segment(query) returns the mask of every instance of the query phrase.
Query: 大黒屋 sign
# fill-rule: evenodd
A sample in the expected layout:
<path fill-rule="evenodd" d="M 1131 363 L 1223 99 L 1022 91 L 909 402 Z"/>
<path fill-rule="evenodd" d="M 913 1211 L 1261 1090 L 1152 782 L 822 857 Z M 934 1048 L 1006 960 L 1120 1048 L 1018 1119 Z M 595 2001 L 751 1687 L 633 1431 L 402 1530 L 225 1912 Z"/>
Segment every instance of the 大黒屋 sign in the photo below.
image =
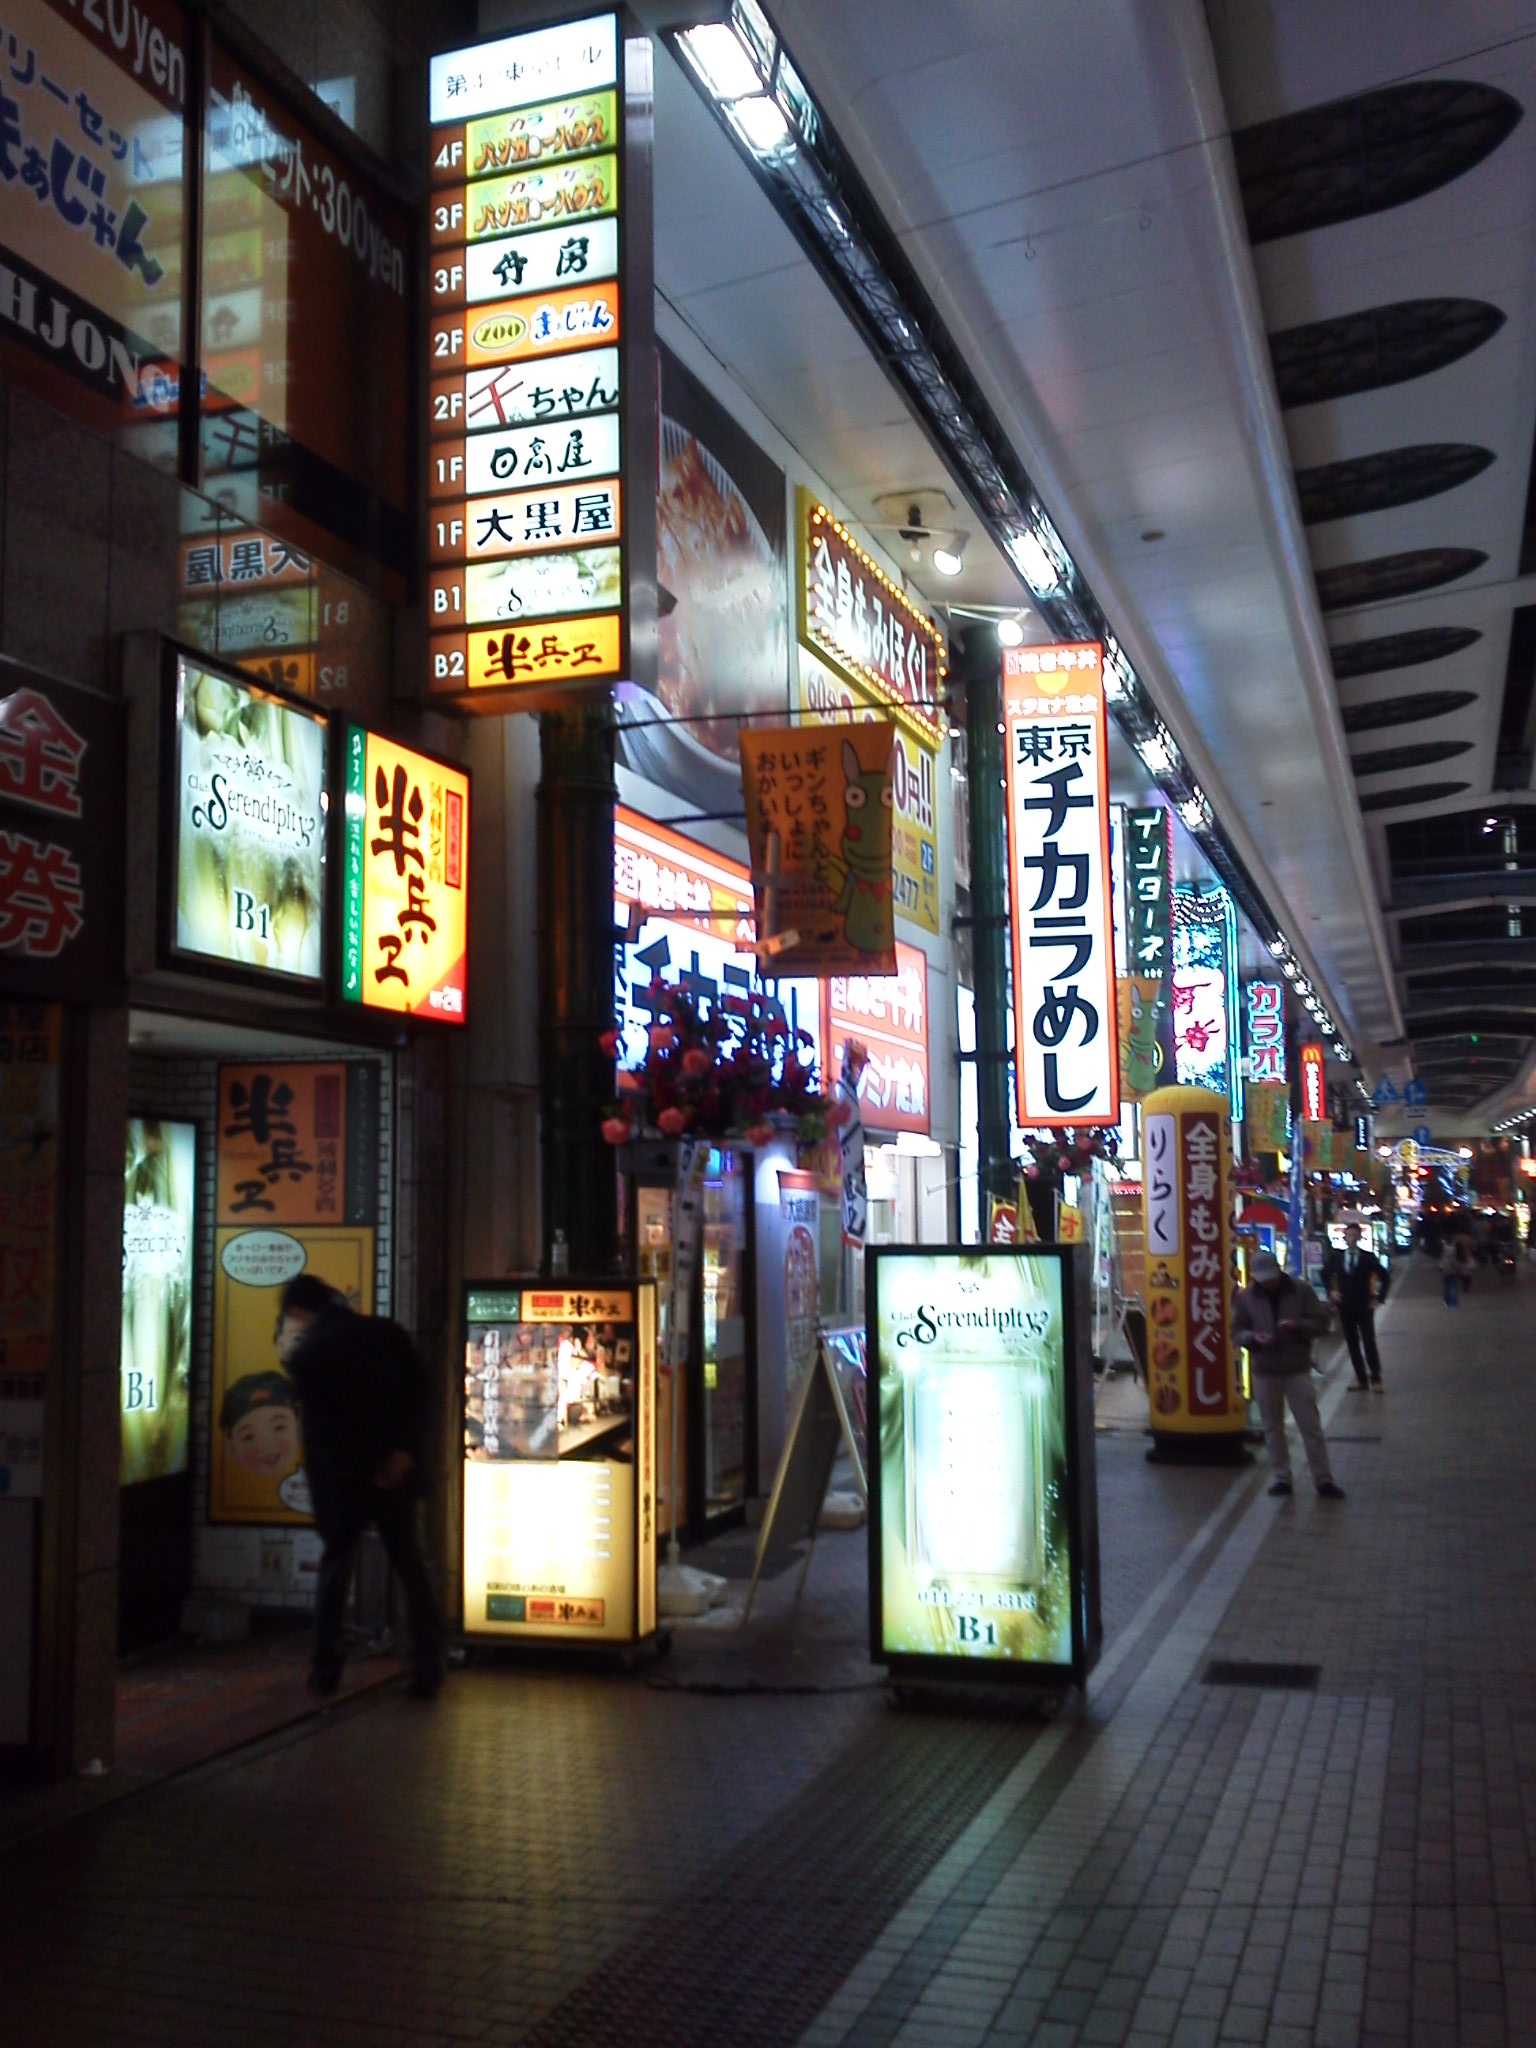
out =
<path fill-rule="evenodd" d="M 1104 1125 L 1119 1120 L 1117 1024 L 1110 897 L 1106 723 L 1100 644 L 1005 649 L 1003 678 L 1018 1111 L 1021 1125 Z"/>
<path fill-rule="evenodd" d="M 434 692 L 462 696 L 483 691 L 516 696 L 624 675 L 629 665 L 629 588 L 633 551 L 622 487 L 643 416 L 628 368 L 649 332 L 649 311 L 625 285 L 626 249 L 645 224 L 629 201 L 630 155 L 623 129 L 622 46 L 617 15 L 603 14 L 441 55 L 430 66 L 430 135 L 429 546 L 430 678 Z"/>
<path fill-rule="evenodd" d="M 346 735 L 341 991 L 346 1001 L 459 1023 L 464 1022 L 467 956 L 469 778 L 465 772 L 354 726 Z"/>
<path fill-rule="evenodd" d="M 797 535 L 800 636 L 816 653 L 859 685 L 870 690 L 928 746 L 936 745 L 943 733 L 940 697 L 948 666 L 944 638 L 823 505 L 802 489 L 797 494 Z"/>

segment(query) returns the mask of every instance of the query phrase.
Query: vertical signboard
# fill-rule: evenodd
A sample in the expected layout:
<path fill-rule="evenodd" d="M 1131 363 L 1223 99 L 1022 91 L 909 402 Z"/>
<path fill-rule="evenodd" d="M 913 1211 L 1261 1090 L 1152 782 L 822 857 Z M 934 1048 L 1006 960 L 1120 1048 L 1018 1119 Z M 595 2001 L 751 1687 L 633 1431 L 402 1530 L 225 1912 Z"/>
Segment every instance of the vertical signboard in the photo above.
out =
<path fill-rule="evenodd" d="M 1327 1116 L 1323 1049 L 1319 1042 L 1306 1042 L 1299 1047 L 1299 1054 L 1302 1094 L 1302 1113 L 1305 1120 L 1317 1122 L 1324 1120 Z"/>
<path fill-rule="evenodd" d="M 1246 1028 L 1249 1082 L 1285 1084 L 1288 1079 L 1284 1024 L 1284 991 L 1282 983 L 1255 980 L 1245 983 L 1243 993 Z"/>
<path fill-rule="evenodd" d="M 557 1287 L 513 1280 L 466 1288 L 463 1432 L 463 1625 L 467 1633 L 506 1640 L 631 1641 L 654 1630 L 656 1613 L 655 1287 L 578 1283 Z"/>
<path fill-rule="evenodd" d="M 654 509 L 636 501 L 651 489 L 655 397 L 648 280 L 649 224 L 648 148 L 626 134 L 626 49 L 616 14 L 601 14 L 434 57 L 430 69 L 429 605 L 431 690 L 463 698 L 490 691 L 507 700 L 635 674 L 630 599 L 638 537 L 654 532 Z"/>
<path fill-rule="evenodd" d="M 1021 1125 L 1103 1126 L 1119 1121 L 1119 1077 L 1109 875 L 1109 814 L 1102 648 L 1097 642 L 1004 650 L 1003 680 L 1018 1111 Z"/>
<path fill-rule="evenodd" d="M 186 1470 L 191 1376 L 196 1160 L 196 1125 L 136 1118 L 127 1124 L 124 1168 L 120 1484 L 129 1485 L 167 1477 Z"/>
<path fill-rule="evenodd" d="M 10 996 L 99 1001 L 123 980 L 122 777 L 123 707 L 103 697 L 6 664 L 0 670 L 0 973 Z"/>
<path fill-rule="evenodd" d="M 1219 886 L 1201 891 L 1180 885 L 1173 893 L 1173 1010 L 1176 1077 L 1180 1086 L 1213 1089 L 1228 1095 L 1232 1119 L 1241 1120 L 1243 1099 L 1238 1044 L 1237 936 L 1235 907 L 1228 892 Z"/>
<path fill-rule="evenodd" d="M 1170 812 L 1159 806 L 1125 811 L 1124 857 L 1127 905 L 1127 963 L 1130 974 L 1150 978 L 1167 978 L 1172 962 L 1171 912 L 1172 881 Z"/>
<path fill-rule="evenodd" d="M 345 1001 L 458 1023 L 466 1021 L 469 778 L 466 772 L 355 726 L 346 735 L 341 965 L 341 992 Z"/>
<path fill-rule="evenodd" d="M 940 700 L 947 669 L 947 648 L 942 634 L 911 602 L 828 509 L 802 488 L 797 491 L 798 624 L 800 639 L 903 722 L 927 745 L 936 747 L 944 735 Z"/>
<path fill-rule="evenodd" d="M 1241 1433 L 1245 1422 L 1233 1375 L 1229 1314 L 1232 1264 L 1226 1097 L 1218 1091 L 1177 1087 L 1156 1091 L 1144 1104 L 1143 1204 L 1146 1233 L 1148 1324 L 1148 1390 L 1154 1435 Z"/>
<path fill-rule="evenodd" d="M 1099 1631 L 1091 1405 L 1091 1371 L 1074 1283 L 1073 1254 L 1059 1248 L 876 1250 L 868 1255 L 868 1337 L 873 1396 L 870 1427 L 872 1657 L 895 1667 L 942 1669 L 941 1659 L 972 1675 L 1082 1679 L 1096 1655 Z"/>

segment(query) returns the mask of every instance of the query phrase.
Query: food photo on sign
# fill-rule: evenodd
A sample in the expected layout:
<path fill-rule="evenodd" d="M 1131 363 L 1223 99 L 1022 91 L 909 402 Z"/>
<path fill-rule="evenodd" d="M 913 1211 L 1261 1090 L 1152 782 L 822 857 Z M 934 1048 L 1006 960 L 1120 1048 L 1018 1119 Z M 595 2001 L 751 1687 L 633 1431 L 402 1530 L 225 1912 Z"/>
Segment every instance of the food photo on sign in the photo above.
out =
<path fill-rule="evenodd" d="M 736 804 L 742 794 L 735 715 L 788 708 L 785 479 L 782 473 L 664 345 L 659 352 L 661 412 L 657 521 L 659 602 L 657 695 L 634 694 L 618 740 L 621 765 L 705 809 Z"/>
<path fill-rule="evenodd" d="M 759 929 L 778 971 L 824 975 L 843 972 L 890 975 L 897 969 L 892 882 L 892 723 L 880 721 L 845 727 L 741 727 L 739 741 Z"/>

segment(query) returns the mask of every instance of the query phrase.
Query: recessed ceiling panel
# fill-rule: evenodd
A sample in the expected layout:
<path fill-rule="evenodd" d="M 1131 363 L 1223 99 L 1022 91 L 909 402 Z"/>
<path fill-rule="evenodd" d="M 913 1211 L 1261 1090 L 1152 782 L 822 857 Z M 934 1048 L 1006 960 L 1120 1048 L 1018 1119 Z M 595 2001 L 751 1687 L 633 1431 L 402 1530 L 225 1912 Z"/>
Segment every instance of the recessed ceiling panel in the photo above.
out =
<path fill-rule="evenodd" d="M 1343 708 L 1341 715 L 1346 734 L 1356 734 L 1404 724 L 1417 723 L 1444 716 L 1477 701 L 1477 693 L 1469 690 L 1418 691 Z"/>
<path fill-rule="evenodd" d="M 1468 574 L 1489 559 L 1484 551 L 1471 548 L 1430 548 L 1416 549 L 1319 571 L 1316 580 L 1320 608 L 1326 613 L 1374 603 L 1385 602 L 1435 588 Z"/>
<path fill-rule="evenodd" d="M 1374 792 L 1360 797 L 1360 809 L 1365 812 L 1398 809 L 1430 803 L 1464 792 L 1470 786 L 1464 780 L 1423 783 L 1391 790 Z"/>
<path fill-rule="evenodd" d="M 1423 80 L 1389 87 L 1284 116 L 1237 132 L 1232 139 L 1250 239 L 1257 244 L 1290 234 L 1310 231 L 1405 204 L 1459 177 L 1498 147 L 1520 120 L 1522 109 L 1508 94 L 1469 80 Z"/>
<path fill-rule="evenodd" d="M 1351 765 L 1356 776 L 1405 771 L 1427 766 L 1471 752 L 1472 742 L 1464 740 L 1443 740 L 1411 744 L 1371 751 L 1351 757 Z"/>
<path fill-rule="evenodd" d="M 1269 337 L 1280 404 L 1286 408 L 1332 400 L 1408 381 L 1453 363 L 1485 344 L 1506 321 L 1502 310 L 1480 299 L 1443 297 L 1405 300 L 1282 330 Z"/>
<path fill-rule="evenodd" d="M 1335 677 L 1341 681 L 1418 665 L 1449 657 L 1482 639 L 1481 630 L 1468 627 L 1429 627 L 1332 646 L 1330 650 Z"/>
<path fill-rule="evenodd" d="M 1455 488 L 1482 473 L 1496 459 L 1493 451 L 1473 443 L 1422 443 L 1296 471 L 1295 479 L 1304 523 L 1311 525 L 1385 510 L 1430 498 Z"/>

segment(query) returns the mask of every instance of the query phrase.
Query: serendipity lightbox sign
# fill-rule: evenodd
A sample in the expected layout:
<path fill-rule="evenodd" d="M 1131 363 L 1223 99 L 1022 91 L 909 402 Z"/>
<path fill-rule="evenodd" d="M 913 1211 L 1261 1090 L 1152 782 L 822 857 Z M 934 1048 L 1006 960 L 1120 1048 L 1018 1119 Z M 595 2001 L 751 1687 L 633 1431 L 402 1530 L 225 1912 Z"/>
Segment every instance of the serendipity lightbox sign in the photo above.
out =
<path fill-rule="evenodd" d="M 653 529 L 646 450 L 654 436 L 654 380 L 636 367 L 651 358 L 650 278 L 627 267 L 650 240 L 648 177 L 635 177 L 635 156 L 649 145 L 625 138 L 625 42 L 617 14 L 603 14 L 434 57 L 430 69 L 429 609 L 431 690 L 469 702 L 482 692 L 507 702 L 632 675 L 630 596 L 637 544 L 647 548 Z"/>
<path fill-rule="evenodd" d="M 1119 1084 L 1111 910 L 1106 724 L 1101 647 L 1097 642 L 1004 650 L 1003 684 L 1018 1111 L 1021 1125 L 1103 1126 L 1119 1118 Z"/>

